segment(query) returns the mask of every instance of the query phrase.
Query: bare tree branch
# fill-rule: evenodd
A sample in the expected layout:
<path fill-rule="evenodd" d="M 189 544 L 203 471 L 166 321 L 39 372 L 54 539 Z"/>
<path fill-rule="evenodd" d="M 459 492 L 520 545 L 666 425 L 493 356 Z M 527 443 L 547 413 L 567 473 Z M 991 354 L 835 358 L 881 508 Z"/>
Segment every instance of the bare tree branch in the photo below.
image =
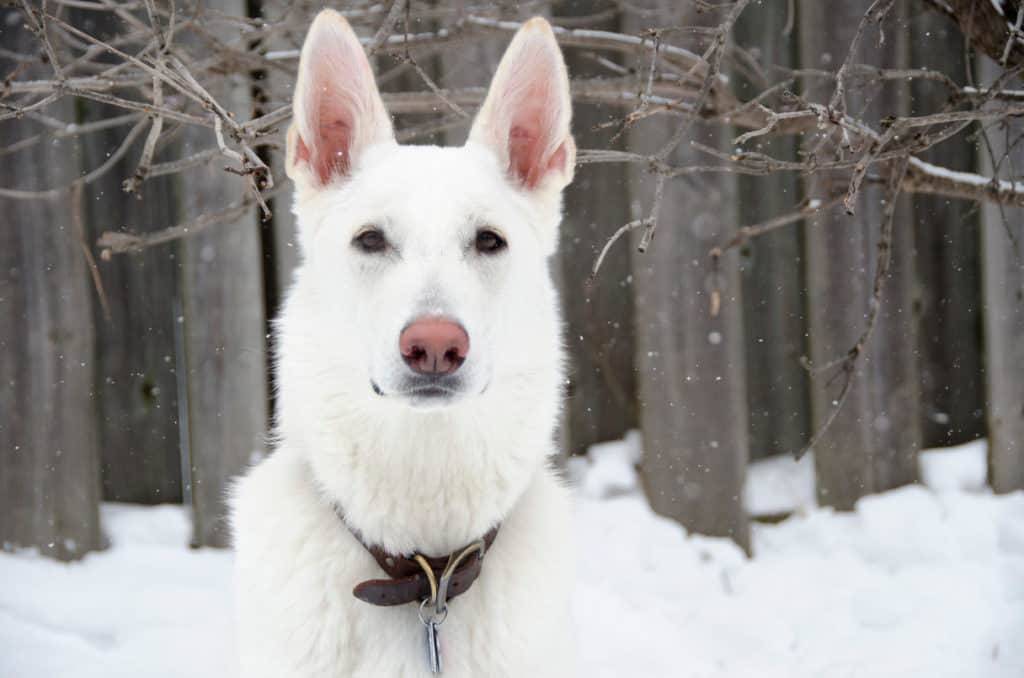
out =
<path fill-rule="evenodd" d="M 966 75 L 926 69 L 899 69 L 858 62 L 859 47 L 876 26 L 879 42 L 885 39 L 886 19 L 896 0 L 874 0 L 863 15 L 851 44 L 835 68 L 789 69 L 762 62 L 734 39 L 734 27 L 751 0 L 697 1 L 713 20 L 702 26 L 650 26 L 636 34 L 592 29 L 593 24 L 627 13 L 642 17 L 657 16 L 623 1 L 589 17 L 553 17 L 555 38 L 564 49 L 578 51 L 599 68 L 601 77 L 578 77 L 571 82 L 575 102 L 602 105 L 610 112 L 608 147 L 581 150 L 579 164 L 631 163 L 654 181 L 653 198 L 637 212 L 643 216 L 619 227 L 600 249 L 591 269 L 591 283 L 620 240 L 639 230 L 636 246 L 644 252 L 655 237 L 667 184 L 705 174 L 733 173 L 757 177 L 783 172 L 822 176 L 846 190 L 796 202 L 787 213 L 743 228 L 708 253 L 714 282 L 722 255 L 756 238 L 842 204 L 850 213 L 865 183 L 886 183 L 874 281 L 865 328 L 849 352 L 811 370 L 841 380 L 835 406 L 807 447 L 819 441 L 847 399 L 876 323 L 890 261 L 894 227 L 894 206 L 900 193 L 930 194 L 1008 207 L 1024 207 L 1024 181 L 993 158 L 993 176 L 949 170 L 920 157 L 939 143 L 973 143 L 970 133 L 987 140 L 987 128 L 1024 115 L 1024 87 L 1008 88 L 1024 67 L 1024 8 L 1007 17 L 995 4 L 970 0 L 924 0 L 927 6 L 958 22 L 971 45 L 1004 64 L 1004 76 L 983 87 Z M 183 173 L 225 157 L 227 171 L 243 177 L 245 193 L 234 202 L 162 231 L 141 235 L 109 230 L 98 240 L 102 258 L 167 243 L 234 220 L 257 206 L 269 217 L 268 200 L 287 186 L 267 158 L 283 149 L 299 49 L 269 49 L 266 45 L 291 46 L 306 30 L 310 17 L 298 6 L 271 21 L 213 12 L 195 0 L 16 0 L 37 45 L 23 53 L 0 47 L 0 58 L 14 67 L 0 79 L 0 124 L 29 119 L 35 127 L 0 150 L 0 158 L 25 151 L 49 138 L 74 139 L 130 124 L 117 148 L 103 163 L 65 187 L 0 187 L 0 196 L 17 199 L 71 199 L 79 205 L 83 187 L 110 172 L 146 132 L 134 173 L 123 178 L 125 191 L 138 192 L 148 178 Z M 381 3 L 355 2 L 341 11 L 361 34 L 367 53 L 398 62 L 379 79 L 393 83 L 403 74 L 416 73 L 419 91 L 385 92 L 385 103 L 406 125 L 395 131 L 400 140 L 420 138 L 465 122 L 487 93 L 483 87 L 444 88 L 429 76 L 429 59 L 496 36 L 509 37 L 520 27 L 511 10 L 480 2 L 461 12 L 447 5 L 406 0 Z M 941 109 L 878 120 L 848 107 L 848 94 L 911 83 L 942 89 L 948 101 Z M 225 83 L 259 72 L 284 76 L 258 84 L 267 97 L 256 112 L 238 110 L 211 93 L 225 91 Z M 667 142 L 648 152 L 612 147 L 624 129 L 641 130 L 648 119 L 668 115 L 677 125 Z M 100 102 L 115 111 L 107 119 L 79 125 L 61 118 L 52 105 L 68 98 Z M 115 35 L 99 37 L 72 22 L 68 8 L 106 13 L 118 20 Z M 773 137 L 802 134 L 811 150 L 796 159 L 773 157 Z M 727 128 L 732 148 L 717 148 L 690 137 L 693 129 Z M 184 148 L 174 137 L 186 125 L 210 130 L 205 146 Z M 817 100 L 799 92 L 806 80 L 825 82 L 830 92 Z M 104 293 L 92 251 L 81 245 L 102 304 Z M 730 68 L 750 79 L 756 91 L 740 90 L 723 72 Z M 676 162 L 674 153 L 684 142 L 699 153 L 696 161 Z M 713 282 L 710 313 L 719 313 L 722 296 Z M 787 36 L 794 24 L 795 4 L 788 1 Z M 210 25 L 233 28 L 228 40 Z"/>

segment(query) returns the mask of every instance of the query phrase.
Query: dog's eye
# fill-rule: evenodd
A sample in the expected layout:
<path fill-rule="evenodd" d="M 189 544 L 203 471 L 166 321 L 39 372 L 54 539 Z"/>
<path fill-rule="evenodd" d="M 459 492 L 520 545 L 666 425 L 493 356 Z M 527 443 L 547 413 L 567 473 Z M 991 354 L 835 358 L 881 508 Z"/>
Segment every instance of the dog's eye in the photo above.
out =
<path fill-rule="evenodd" d="M 385 251 L 388 247 L 388 242 L 382 231 L 375 228 L 368 228 L 357 234 L 353 240 L 353 245 L 365 253 L 380 253 Z"/>
<path fill-rule="evenodd" d="M 477 251 L 482 254 L 495 254 L 507 248 L 507 242 L 496 232 L 490 229 L 482 229 L 477 232 L 474 245 Z"/>

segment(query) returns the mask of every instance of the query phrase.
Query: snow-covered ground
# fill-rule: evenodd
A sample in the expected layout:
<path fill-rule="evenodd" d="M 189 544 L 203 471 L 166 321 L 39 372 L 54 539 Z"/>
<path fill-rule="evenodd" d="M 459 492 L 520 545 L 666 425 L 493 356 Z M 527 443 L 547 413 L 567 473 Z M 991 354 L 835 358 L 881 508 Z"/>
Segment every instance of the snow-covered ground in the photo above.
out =
<path fill-rule="evenodd" d="M 774 459 L 753 466 L 745 500 L 751 511 L 767 513 L 796 509 L 795 515 L 781 524 L 754 527 L 755 558 L 748 560 L 729 541 L 687 535 L 675 524 L 653 516 L 638 493 L 631 463 L 639 449 L 633 436 L 624 443 L 600 446 L 571 470 L 579 485 L 577 515 L 580 567 L 576 607 L 583 676 L 626 678 L 725 676 L 767 678 L 822 677 L 1021 678 L 1024 674 L 1024 492 L 995 498 L 984 487 L 984 444 L 925 454 L 921 473 L 930 487 L 910 487 L 863 499 L 854 513 L 842 515 L 814 507 L 811 462 Z M 114 547 L 68 566 L 26 554 L 0 555 L 0 678 L 228 677 L 233 676 L 229 589 L 230 553 L 186 548 L 188 520 L 179 507 L 148 507 L 104 506 L 104 520 Z"/>

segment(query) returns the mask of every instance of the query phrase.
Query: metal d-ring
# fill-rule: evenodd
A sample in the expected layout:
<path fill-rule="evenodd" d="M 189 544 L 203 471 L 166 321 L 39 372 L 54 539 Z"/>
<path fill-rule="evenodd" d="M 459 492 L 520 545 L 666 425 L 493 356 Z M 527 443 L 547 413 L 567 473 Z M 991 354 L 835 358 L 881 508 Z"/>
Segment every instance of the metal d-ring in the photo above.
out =
<path fill-rule="evenodd" d="M 424 598 L 421 602 L 418 609 L 418 615 L 421 622 L 424 626 L 434 625 L 439 626 L 446 620 L 448 613 L 448 608 L 446 604 L 439 611 L 435 610 L 427 614 L 424 609 L 429 605 L 431 605 L 435 602 L 428 598 Z"/>
<path fill-rule="evenodd" d="M 486 544 L 482 538 L 468 546 L 456 556 L 451 557 L 442 574 L 438 583 L 438 591 L 436 597 L 436 613 L 441 615 L 442 609 L 447 615 L 447 607 L 448 591 L 451 578 L 461 562 L 468 556 L 475 552 L 478 552 L 478 558 L 482 558 L 486 549 Z"/>
<path fill-rule="evenodd" d="M 447 598 L 451 579 L 461 562 L 467 557 L 475 552 L 478 559 L 482 559 L 486 548 L 486 542 L 481 539 L 468 546 L 457 555 L 451 554 L 439 580 L 435 580 L 435 574 L 427 559 L 420 554 L 414 556 L 428 580 L 431 591 L 430 596 L 423 599 L 418 607 L 418 616 L 426 631 L 426 644 L 428 668 L 432 674 L 440 674 L 442 670 L 442 658 L 439 637 L 440 627 L 448 616 Z"/>

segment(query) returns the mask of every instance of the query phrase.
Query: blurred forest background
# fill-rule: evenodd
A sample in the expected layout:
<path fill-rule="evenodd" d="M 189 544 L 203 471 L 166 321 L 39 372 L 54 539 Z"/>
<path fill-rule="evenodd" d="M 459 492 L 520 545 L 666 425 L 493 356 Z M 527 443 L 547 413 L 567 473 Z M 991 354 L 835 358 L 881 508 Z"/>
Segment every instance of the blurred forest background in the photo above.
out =
<path fill-rule="evenodd" d="M 916 481 L 918 451 L 988 437 L 990 483 L 997 492 L 1024 488 L 1024 182 L 1024 32 L 1021 0 L 590 0 L 478 3 L 447 0 L 333 3 L 363 35 L 403 143 L 461 143 L 490 76 L 518 21 L 543 13 L 557 26 L 572 76 L 580 167 L 567 195 L 560 253 L 551 265 L 561 288 L 571 366 L 560 447 L 570 455 L 636 428 L 642 433 L 641 479 L 653 509 L 700 533 L 729 536 L 749 549 L 749 520 L 740 500 L 749 460 L 813 450 L 819 503 L 849 510 L 860 496 Z M 282 155 L 298 54 L 307 26 L 323 3 L 274 0 L 3 0 L 0 7 L 0 535 L 4 550 L 27 546 L 71 560 L 104 545 L 99 502 L 184 503 L 193 507 L 194 545 L 226 545 L 222 497 L 226 482 L 266 449 L 273 413 L 272 322 L 299 258 Z"/>

